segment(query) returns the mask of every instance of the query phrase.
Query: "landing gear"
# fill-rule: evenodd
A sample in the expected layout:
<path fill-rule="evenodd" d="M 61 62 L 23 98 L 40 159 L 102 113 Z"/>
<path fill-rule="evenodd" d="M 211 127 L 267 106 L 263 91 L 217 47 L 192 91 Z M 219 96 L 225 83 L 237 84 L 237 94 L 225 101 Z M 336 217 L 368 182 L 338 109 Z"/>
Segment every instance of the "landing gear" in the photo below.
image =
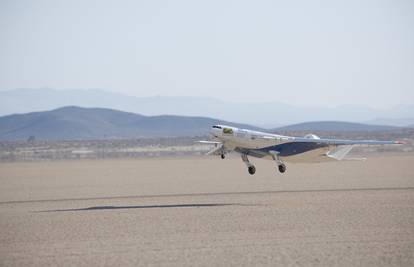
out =
<path fill-rule="evenodd" d="M 270 152 L 273 158 L 277 163 L 279 172 L 283 174 L 286 170 L 286 166 L 281 160 L 279 157 L 279 152 L 273 151 Z M 256 171 L 256 169 L 254 165 L 249 161 L 247 154 L 243 153 L 242 152 L 241 157 L 243 161 L 246 165 L 248 170 L 248 172 L 250 175 L 254 175 Z"/>
<path fill-rule="evenodd" d="M 255 174 L 256 170 L 255 166 L 249 162 L 247 155 L 248 154 L 241 154 L 241 157 L 243 161 L 246 165 L 248 167 L 248 171 L 251 175 Z"/>
<path fill-rule="evenodd" d="M 284 173 L 286 170 L 286 165 L 282 164 L 277 166 L 279 167 L 278 168 L 280 173 Z"/>
<path fill-rule="evenodd" d="M 284 173 L 286 170 L 286 166 L 280 158 L 279 156 L 279 152 L 275 151 L 270 151 L 271 155 L 272 153 L 273 160 L 275 160 L 276 161 L 278 165 L 278 169 L 280 173 Z"/>
<path fill-rule="evenodd" d="M 249 174 L 254 175 L 256 171 L 256 170 L 255 166 L 251 165 L 253 166 L 249 166 L 248 169 Z"/>
<path fill-rule="evenodd" d="M 225 159 L 225 154 L 221 154 L 221 159 Z"/>

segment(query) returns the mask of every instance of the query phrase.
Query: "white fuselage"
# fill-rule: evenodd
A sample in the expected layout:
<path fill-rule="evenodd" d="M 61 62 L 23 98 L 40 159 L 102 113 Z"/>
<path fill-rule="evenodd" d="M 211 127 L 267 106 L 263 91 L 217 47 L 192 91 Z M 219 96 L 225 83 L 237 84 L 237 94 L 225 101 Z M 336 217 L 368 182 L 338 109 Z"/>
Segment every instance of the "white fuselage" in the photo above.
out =
<path fill-rule="evenodd" d="M 223 125 L 216 125 L 211 128 L 210 135 L 216 140 L 223 144 L 224 151 L 231 151 L 235 150 L 240 152 L 246 150 L 261 150 L 260 155 L 249 152 L 250 155 L 268 159 L 273 159 L 273 155 L 271 151 L 277 152 L 277 146 L 296 141 L 296 137 L 292 137 L 249 130 Z M 320 162 L 330 158 L 326 157 L 322 158 L 318 156 L 325 155 L 332 148 L 328 146 L 321 146 L 321 147 L 309 149 L 306 153 L 300 152 L 296 156 L 296 148 L 291 149 L 291 152 L 289 156 L 289 161 L 295 161 Z M 313 135 L 306 138 L 318 139 L 318 137 Z M 285 154 L 281 154 L 280 157 L 285 157 Z"/>
<path fill-rule="evenodd" d="M 228 126 L 221 125 L 216 128 L 211 128 L 210 134 L 216 139 L 224 143 L 227 148 L 232 149 L 236 147 L 241 147 L 251 149 L 261 149 L 261 148 L 273 146 L 291 141 L 293 137 L 289 137 L 280 135 L 261 132 L 237 128 Z"/>

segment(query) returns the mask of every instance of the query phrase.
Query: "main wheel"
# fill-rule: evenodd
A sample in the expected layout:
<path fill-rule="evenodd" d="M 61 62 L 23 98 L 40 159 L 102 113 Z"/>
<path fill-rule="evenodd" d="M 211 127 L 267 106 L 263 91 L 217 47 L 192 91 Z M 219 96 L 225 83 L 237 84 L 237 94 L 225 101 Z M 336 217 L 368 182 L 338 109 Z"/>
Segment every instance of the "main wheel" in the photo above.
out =
<path fill-rule="evenodd" d="M 224 159 L 225 159 L 225 154 L 221 154 L 221 158 Z"/>
<path fill-rule="evenodd" d="M 278 168 L 280 173 L 284 173 L 286 171 L 286 167 L 283 163 L 282 165 L 279 165 Z"/>
<path fill-rule="evenodd" d="M 253 175 L 253 173 L 254 175 L 256 170 L 255 166 L 249 166 L 248 169 L 249 174 Z"/>

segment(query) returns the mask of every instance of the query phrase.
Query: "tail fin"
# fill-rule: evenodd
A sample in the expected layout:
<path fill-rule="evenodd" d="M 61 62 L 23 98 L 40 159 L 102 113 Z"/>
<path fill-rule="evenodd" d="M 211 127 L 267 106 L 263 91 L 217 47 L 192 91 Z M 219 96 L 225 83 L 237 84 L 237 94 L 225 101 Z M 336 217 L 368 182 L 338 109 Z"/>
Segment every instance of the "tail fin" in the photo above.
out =
<path fill-rule="evenodd" d="M 343 160 L 347 154 L 351 151 L 354 146 L 355 145 L 345 145 L 343 146 L 339 146 L 335 149 L 331 151 L 330 150 L 327 154 L 328 157 L 338 160 Z"/>

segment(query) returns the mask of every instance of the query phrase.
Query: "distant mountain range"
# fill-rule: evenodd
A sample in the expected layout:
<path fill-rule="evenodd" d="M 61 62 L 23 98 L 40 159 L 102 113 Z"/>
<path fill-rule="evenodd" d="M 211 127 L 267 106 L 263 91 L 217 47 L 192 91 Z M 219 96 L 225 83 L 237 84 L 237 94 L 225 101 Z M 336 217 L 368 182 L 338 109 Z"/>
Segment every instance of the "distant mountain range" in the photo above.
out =
<path fill-rule="evenodd" d="M 268 130 L 245 124 L 235 123 L 222 120 L 204 117 L 196 117 L 165 115 L 159 116 L 147 116 L 110 109 L 96 108 L 84 108 L 72 106 L 49 111 L 10 115 L 0 117 L 0 140 L 25 140 L 32 136 L 38 139 L 45 140 L 107 139 L 116 138 L 137 138 L 160 137 L 201 136 L 207 134 L 211 126 L 215 124 L 222 124 L 261 131 L 279 132 L 284 131 L 380 131 L 396 129 L 398 127 L 369 125 L 363 124 L 333 121 L 327 122 L 310 122 Z"/>
<path fill-rule="evenodd" d="M 7 91 L 0 91 L 0 116 L 12 114 L 55 109 L 64 106 L 75 106 L 108 108 L 152 116 L 167 114 L 183 116 L 195 116 L 219 118 L 228 121 L 236 121 L 256 125 L 261 127 L 270 128 L 308 121 L 350 121 L 378 125 L 406 126 L 414 124 L 414 105 L 408 106 L 400 106 L 390 109 L 374 109 L 362 106 L 345 105 L 331 108 L 327 107 L 298 107 L 293 104 L 278 102 L 254 103 L 238 103 L 218 100 L 213 98 L 191 97 L 135 97 L 99 90 L 86 90 L 82 89 L 68 90 L 38 89 L 16 89 Z"/>
<path fill-rule="evenodd" d="M 157 116 L 145 116 L 137 114 L 108 109 L 98 108 L 84 108 L 71 106 L 73 107 L 65 107 L 49 111 L 12 115 L 0 117 L 0 140 L 7 140 L 26 139 L 32 135 L 37 139 L 59 140 L 90 139 L 129 138 L 166 137 L 191 136 L 203 135 L 207 134 L 210 127 L 215 124 L 223 124 L 246 128 L 261 129 L 250 125 L 227 122 L 222 120 L 202 117 L 191 117 L 167 115 Z"/>

